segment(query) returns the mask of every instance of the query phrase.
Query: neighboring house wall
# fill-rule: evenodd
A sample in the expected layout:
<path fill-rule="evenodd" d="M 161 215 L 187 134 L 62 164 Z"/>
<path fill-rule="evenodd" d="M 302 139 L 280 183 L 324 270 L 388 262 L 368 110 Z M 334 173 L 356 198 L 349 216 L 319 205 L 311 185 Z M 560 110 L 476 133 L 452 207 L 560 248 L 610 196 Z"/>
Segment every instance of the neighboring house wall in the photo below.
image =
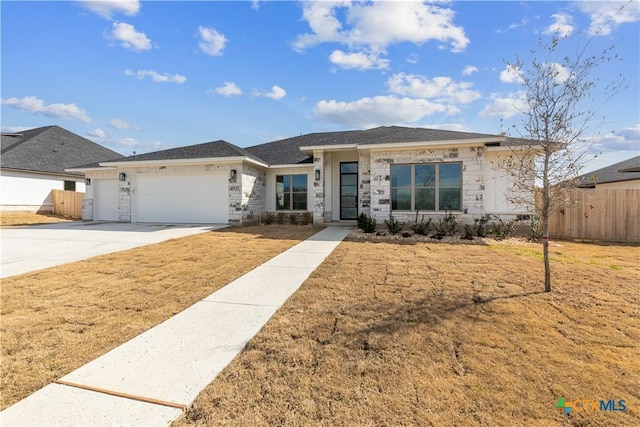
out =
<path fill-rule="evenodd" d="M 39 173 L 34 173 L 6 170 L 2 169 L 0 188 L 2 210 L 24 210 L 46 212 L 53 212 L 52 190 L 64 190 L 64 181 L 76 181 L 76 192 L 85 192 L 84 177 L 67 177 L 59 175 Z"/>
<path fill-rule="evenodd" d="M 596 188 L 601 189 L 640 189 L 640 180 L 630 180 L 628 181 L 623 181 L 604 183 L 600 184 L 596 183 Z"/>

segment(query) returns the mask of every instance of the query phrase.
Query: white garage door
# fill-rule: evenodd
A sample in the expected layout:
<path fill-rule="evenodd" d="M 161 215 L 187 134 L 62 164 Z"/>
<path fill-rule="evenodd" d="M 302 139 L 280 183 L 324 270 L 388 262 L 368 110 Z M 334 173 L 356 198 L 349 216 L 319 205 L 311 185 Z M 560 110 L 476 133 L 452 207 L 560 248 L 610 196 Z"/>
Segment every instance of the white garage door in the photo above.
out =
<path fill-rule="evenodd" d="M 118 207 L 119 199 L 119 186 L 116 180 L 93 179 L 93 198 L 94 220 L 111 221 L 118 221 L 119 219 Z"/>
<path fill-rule="evenodd" d="M 177 175 L 169 174 L 147 175 L 136 175 L 135 180 L 133 218 L 133 222 L 163 222 L 186 223 L 228 223 L 229 218 L 227 173 L 210 173 L 208 174 L 197 174 Z"/>

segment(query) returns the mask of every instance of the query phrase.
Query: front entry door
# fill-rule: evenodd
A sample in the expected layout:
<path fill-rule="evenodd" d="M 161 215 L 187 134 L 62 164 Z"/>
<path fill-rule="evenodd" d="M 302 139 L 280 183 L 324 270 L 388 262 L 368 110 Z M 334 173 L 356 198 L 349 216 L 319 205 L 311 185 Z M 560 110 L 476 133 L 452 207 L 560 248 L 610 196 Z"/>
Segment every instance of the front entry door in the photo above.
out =
<path fill-rule="evenodd" d="M 358 215 L 358 162 L 342 162 L 340 165 L 340 220 L 352 220 L 357 219 Z"/>

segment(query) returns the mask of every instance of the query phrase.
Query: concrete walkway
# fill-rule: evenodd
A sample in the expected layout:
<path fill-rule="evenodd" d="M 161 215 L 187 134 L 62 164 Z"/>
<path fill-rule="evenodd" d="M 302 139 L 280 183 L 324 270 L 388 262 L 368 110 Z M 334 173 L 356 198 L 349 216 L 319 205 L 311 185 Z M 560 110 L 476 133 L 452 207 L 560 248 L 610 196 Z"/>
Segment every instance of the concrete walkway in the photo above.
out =
<path fill-rule="evenodd" d="M 76 222 L 71 222 L 8 228 L 0 230 L 1 250 L 1 260 L 0 277 L 4 278 L 67 263 L 86 259 L 96 256 L 161 242 L 167 240 L 224 228 L 229 225 L 215 225 L 144 223 Z"/>
<path fill-rule="evenodd" d="M 182 414 L 183 409 L 191 405 L 201 390 L 217 376 L 245 346 L 279 308 L 298 288 L 348 234 L 348 228 L 329 227 L 325 229 L 253 270 L 201 301 L 173 317 L 60 379 L 60 383 L 52 383 L 0 413 L 0 425 L 5 426 L 116 426 L 167 426 Z"/>

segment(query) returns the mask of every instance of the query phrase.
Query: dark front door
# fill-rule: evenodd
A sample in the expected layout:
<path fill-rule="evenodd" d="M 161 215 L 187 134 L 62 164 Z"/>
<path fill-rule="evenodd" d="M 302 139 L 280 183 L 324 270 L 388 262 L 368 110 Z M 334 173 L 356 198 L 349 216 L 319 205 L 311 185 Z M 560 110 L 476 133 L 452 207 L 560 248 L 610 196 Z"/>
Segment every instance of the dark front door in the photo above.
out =
<path fill-rule="evenodd" d="M 358 215 L 358 162 L 342 162 L 340 165 L 340 220 L 350 220 L 357 219 Z"/>

